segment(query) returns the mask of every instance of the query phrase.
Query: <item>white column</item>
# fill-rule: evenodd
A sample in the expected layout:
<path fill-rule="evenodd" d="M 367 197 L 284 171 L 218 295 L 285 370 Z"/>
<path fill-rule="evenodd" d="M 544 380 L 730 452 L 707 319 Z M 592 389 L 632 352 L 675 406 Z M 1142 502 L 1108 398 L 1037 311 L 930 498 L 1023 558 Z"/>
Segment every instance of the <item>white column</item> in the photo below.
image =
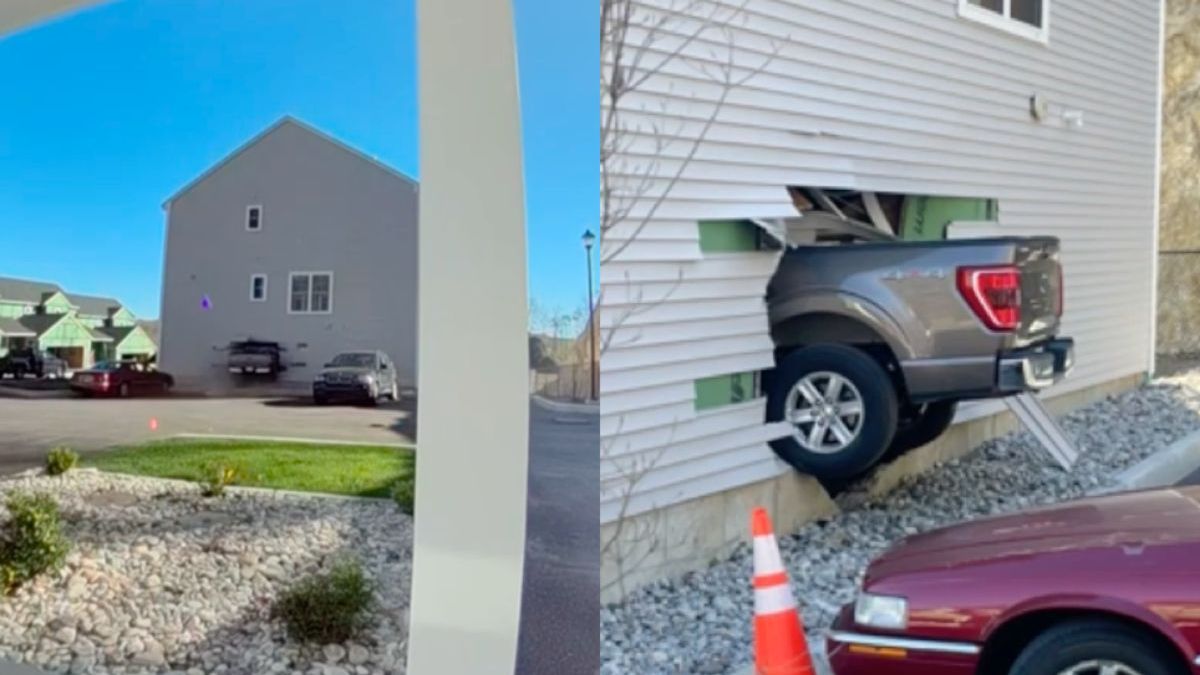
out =
<path fill-rule="evenodd" d="M 526 237 L 513 19 L 510 0 L 417 0 L 420 122 L 419 365 L 415 554 L 408 668 L 413 675 L 512 673 L 515 664 L 524 550 L 529 399 L 527 335 Z"/>

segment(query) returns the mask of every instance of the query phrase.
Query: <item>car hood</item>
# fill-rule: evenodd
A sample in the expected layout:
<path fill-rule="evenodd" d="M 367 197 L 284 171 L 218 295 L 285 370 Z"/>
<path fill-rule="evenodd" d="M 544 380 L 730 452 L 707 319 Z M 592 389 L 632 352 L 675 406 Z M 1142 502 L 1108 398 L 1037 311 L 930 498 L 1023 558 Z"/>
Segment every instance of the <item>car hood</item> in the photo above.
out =
<path fill-rule="evenodd" d="M 906 538 L 875 561 L 867 572 L 866 585 L 894 576 L 953 568 L 1010 558 L 1052 554 L 1061 552 L 1121 546 L 1132 548 L 1187 542 L 1200 542 L 1200 487 L 1177 488 L 1125 493 L 1080 500 L 1003 516 L 981 519 Z"/>

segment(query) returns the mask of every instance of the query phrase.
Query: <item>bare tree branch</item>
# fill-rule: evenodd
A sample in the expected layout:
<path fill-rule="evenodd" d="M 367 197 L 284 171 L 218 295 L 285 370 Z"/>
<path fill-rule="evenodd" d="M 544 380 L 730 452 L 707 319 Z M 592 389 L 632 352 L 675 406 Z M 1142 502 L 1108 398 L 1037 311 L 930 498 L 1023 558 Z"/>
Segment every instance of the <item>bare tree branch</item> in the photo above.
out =
<path fill-rule="evenodd" d="M 718 0 L 601 0 L 601 224 L 601 269 L 613 264 L 642 234 L 685 175 L 720 116 L 732 93 L 766 71 L 782 50 L 782 43 L 772 43 L 772 51 L 753 67 L 738 64 L 734 25 L 747 23 L 746 0 L 726 4 Z M 616 513 L 601 545 L 602 560 L 615 566 L 616 576 L 605 581 L 604 590 L 616 587 L 623 598 L 628 577 L 663 545 L 662 517 L 652 512 L 635 512 L 636 498 L 646 477 L 654 471 L 672 442 L 677 421 L 669 425 L 668 438 L 649 451 L 619 452 L 616 448 L 627 439 L 626 416 L 619 416 L 615 430 L 601 437 L 601 463 L 611 472 L 606 480 L 617 488 L 601 498 L 606 502 L 617 501 Z M 651 312 L 668 302 L 685 278 L 682 267 L 672 285 L 648 299 L 644 281 L 635 281 L 627 271 L 619 283 L 602 282 L 597 307 L 605 307 L 606 295 L 624 287 L 623 301 L 603 310 L 600 353 L 636 344 L 642 337 L 635 329 L 635 317 Z M 668 95 L 654 96 L 644 90 L 656 77 L 666 75 L 677 64 L 691 68 L 718 89 L 715 97 L 692 98 L 709 106 L 696 133 L 688 133 L 693 122 L 679 115 L 675 128 L 669 128 L 670 102 L 678 99 L 671 76 L 664 77 Z M 665 170 L 660 158 L 680 143 L 686 150 L 671 169 Z M 650 140 L 650 159 L 635 160 L 635 145 Z M 707 46 L 709 59 L 697 56 Z M 629 101 L 632 94 L 640 102 L 636 107 Z M 656 101 L 653 115 L 647 101 Z"/>

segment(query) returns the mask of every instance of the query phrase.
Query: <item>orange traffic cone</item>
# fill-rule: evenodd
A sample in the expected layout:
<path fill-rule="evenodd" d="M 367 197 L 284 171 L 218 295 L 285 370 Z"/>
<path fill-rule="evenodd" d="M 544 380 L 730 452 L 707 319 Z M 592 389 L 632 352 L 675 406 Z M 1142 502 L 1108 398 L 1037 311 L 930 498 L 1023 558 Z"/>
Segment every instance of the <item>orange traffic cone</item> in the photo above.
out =
<path fill-rule="evenodd" d="M 788 579 L 769 517 L 765 509 L 758 507 L 752 513 L 754 572 L 753 584 L 755 605 L 754 629 L 756 675 L 811 675 L 815 672 L 795 599 L 790 589 Z"/>

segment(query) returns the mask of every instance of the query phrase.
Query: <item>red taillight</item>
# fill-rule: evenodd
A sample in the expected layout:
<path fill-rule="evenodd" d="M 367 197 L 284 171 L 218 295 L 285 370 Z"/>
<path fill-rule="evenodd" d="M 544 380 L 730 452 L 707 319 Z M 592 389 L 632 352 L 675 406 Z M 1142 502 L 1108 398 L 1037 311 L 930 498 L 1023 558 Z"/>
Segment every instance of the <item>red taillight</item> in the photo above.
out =
<path fill-rule="evenodd" d="M 1020 292 L 1020 272 L 1015 266 L 991 266 L 987 267 L 962 267 L 957 270 L 957 286 L 960 293 L 977 317 L 990 329 L 996 331 L 1013 331 L 1019 326 L 1021 297 Z"/>
<path fill-rule="evenodd" d="M 101 388 L 107 388 L 109 384 L 109 377 L 107 373 L 104 373 L 99 375 L 97 379 L 98 383 Z"/>

